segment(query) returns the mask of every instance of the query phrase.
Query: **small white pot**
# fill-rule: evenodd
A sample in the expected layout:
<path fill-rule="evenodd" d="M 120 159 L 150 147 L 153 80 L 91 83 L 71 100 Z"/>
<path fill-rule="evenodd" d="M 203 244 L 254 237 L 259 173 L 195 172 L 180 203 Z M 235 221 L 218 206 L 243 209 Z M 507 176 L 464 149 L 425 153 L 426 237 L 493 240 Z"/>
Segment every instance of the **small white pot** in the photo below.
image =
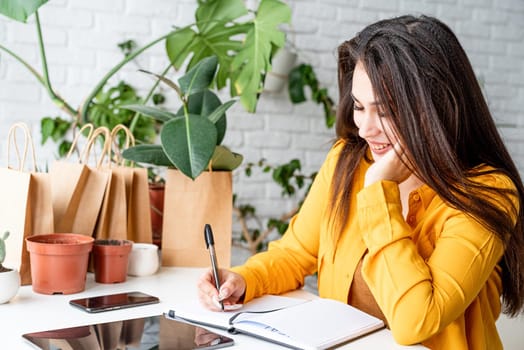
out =
<path fill-rule="evenodd" d="M 5 272 L 0 272 L 0 304 L 6 303 L 14 297 L 17 293 L 19 289 L 20 285 L 20 276 L 18 271 L 13 269 L 13 270 Z"/>
<path fill-rule="evenodd" d="M 279 92 L 285 85 L 288 79 L 288 74 L 292 69 L 294 65 L 298 55 L 294 52 L 286 48 L 280 48 L 272 59 L 272 69 L 266 76 L 264 84 L 264 90 L 270 92 Z"/>
<path fill-rule="evenodd" d="M 154 244 L 142 243 L 134 243 L 131 251 L 129 257 L 128 271 L 128 275 L 135 276 L 144 276 L 151 275 L 157 272 L 160 263 L 159 258 L 158 246 Z"/>

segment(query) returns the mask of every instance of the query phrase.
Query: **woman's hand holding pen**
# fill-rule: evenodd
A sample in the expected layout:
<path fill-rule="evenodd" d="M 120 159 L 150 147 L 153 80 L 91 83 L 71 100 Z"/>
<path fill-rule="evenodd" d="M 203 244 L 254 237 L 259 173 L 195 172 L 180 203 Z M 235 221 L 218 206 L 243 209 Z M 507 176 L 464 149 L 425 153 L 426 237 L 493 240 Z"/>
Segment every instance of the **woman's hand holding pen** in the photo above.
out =
<path fill-rule="evenodd" d="M 212 269 L 208 269 L 200 278 L 197 285 L 200 302 L 209 309 L 214 310 L 221 310 L 219 302 L 222 301 L 224 306 L 237 304 L 241 301 L 246 289 L 246 282 L 242 276 L 226 269 L 219 269 L 219 276 L 221 283 L 220 291 L 216 290 Z"/>

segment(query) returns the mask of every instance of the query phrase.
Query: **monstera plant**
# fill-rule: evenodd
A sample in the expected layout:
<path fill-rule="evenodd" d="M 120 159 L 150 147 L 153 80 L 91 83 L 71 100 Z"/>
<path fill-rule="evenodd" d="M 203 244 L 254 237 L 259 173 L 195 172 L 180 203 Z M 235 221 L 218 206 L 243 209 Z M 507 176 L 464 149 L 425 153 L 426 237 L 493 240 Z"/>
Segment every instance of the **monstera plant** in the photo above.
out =
<path fill-rule="evenodd" d="M 279 26 L 284 23 L 290 23 L 291 11 L 288 5 L 278 0 L 261 0 L 257 8 L 249 12 L 244 0 L 197 0 L 198 5 L 195 14 L 195 23 L 182 27 L 177 27 L 136 50 L 129 54 L 106 73 L 95 86 L 79 107 L 75 107 L 66 101 L 63 94 L 57 93 L 51 83 L 39 15 L 39 8 L 46 4 L 49 0 L 10 0 L 0 2 L 0 14 L 21 22 L 26 22 L 29 16 L 34 15 L 38 41 L 38 46 L 34 50 L 40 54 L 42 73 L 21 57 L 0 42 L 0 52 L 4 52 L 28 69 L 47 92 L 52 101 L 75 122 L 71 124 L 80 127 L 91 121 L 91 115 L 97 112 L 97 97 L 107 86 L 108 81 L 125 65 L 151 47 L 159 43 L 165 43 L 167 61 L 165 69 L 157 75 L 161 78 L 167 75 L 172 69 L 189 71 L 207 57 L 216 56 L 218 72 L 213 75 L 213 86 L 219 89 L 229 86 L 230 96 L 239 98 L 241 103 L 248 112 L 255 112 L 257 100 L 262 89 L 265 75 L 271 68 L 271 59 L 274 52 L 285 44 L 285 35 Z M 129 125 L 131 131 L 139 127 L 138 122 L 144 116 L 137 112 Z M 141 104 L 145 106 L 157 85 L 157 81 Z M 192 105 L 199 96 L 194 96 L 187 101 L 188 106 Z M 187 98 L 196 91 L 188 90 L 182 92 Z M 202 92 L 201 99 L 206 99 L 208 92 Z"/>

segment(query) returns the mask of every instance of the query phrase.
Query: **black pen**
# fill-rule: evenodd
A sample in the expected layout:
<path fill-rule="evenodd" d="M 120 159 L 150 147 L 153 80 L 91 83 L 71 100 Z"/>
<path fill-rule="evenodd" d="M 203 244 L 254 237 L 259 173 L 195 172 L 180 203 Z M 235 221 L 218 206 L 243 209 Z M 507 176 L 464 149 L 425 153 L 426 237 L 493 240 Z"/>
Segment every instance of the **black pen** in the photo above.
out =
<path fill-rule="evenodd" d="M 212 230 L 210 225 L 206 223 L 205 227 L 204 232 L 206 247 L 209 250 L 213 274 L 217 291 L 220 291 L 220 283 L 218 269 L 218 265 L 214 245 L 214 239 Z M 219 301 L 222 311 L 224 310 L 224 306 L 222 301 Z"/>

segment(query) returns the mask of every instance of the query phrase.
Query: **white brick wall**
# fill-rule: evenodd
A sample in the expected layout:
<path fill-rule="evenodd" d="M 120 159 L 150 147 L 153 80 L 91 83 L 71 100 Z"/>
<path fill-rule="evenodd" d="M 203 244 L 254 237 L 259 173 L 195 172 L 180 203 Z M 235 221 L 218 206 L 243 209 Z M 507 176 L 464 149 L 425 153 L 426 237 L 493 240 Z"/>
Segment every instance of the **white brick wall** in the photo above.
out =
<path fill-rule="evenodd" d="M 293 13 L 293 28 L 295 33 L 289 37 L 300 50 L 300 60 L 306 60 L 314 65 L 322 84 L 328 87 L 332 96 L 336 98 L 336 67 L 335 54 L 337 44 L 349 38 L 365 25 L 382 18 L 408 13 L 425 13 L 438 16 L 455 30 L 470 56 L 479 77 L 483 80 L 487 97 L 509 147 L 521 170 L 524 171 L 524 57 L 524 0 L 518 0 L 365 0 L 289 0 Z M 109 1 L 51 0 L 40 11 L 53 87 L 75 107 L 80 104 L 94 85 L 121 57 L 116 44 L 125 39 L 135 39 L 141 46 L 168 31 L 171 25 L 182 26 L 192 22 L 196 0 L 117 0 Z M 323 159 L 334 131 L 325 129 L 322 108 L 310 102 L 300 105 L 291 105 L 285 91 L 279 94 L 263 94 L 255 115 L 249 115 L 237 104 L 229 114 L 229 129 L 225 143 L 245 155 L 246 161 L 254 162 L 263 156 L 274 164 L 299 157 L 307 173 L 317 170 Z M 0 165 L 5 166 L 5 137 L 10 124 L 21 120 L 30 123 L 36 143 L 40 143 L 39 122 L 43 116 L 61 114 L 57 107 L 50 102 L 46 92 L 24 68 L 4 53 L 0 53 L 0 140 Z M 267 176 L 258 174 L 246 180 L 240 171 L 235 174 L 235 190 L 241 201 L 257 204 L 260 213 L 267 215 L 278 215 L 292 206 L 279 198 L 279 191 Z M 0 17 L 0 43 L 17 53 L 40 70 L 33 17 L 26 25 Z M 162 46 L 158 45 L 139 58 L 140 64 L 147 69 L 159 72 L 166 64 Z M 136 67 L 131 64 L 116 78 L 123 79 L 142 89 L 149 87 L 150 79 L 136 72 Z M 41 164 L 52 161 L 54 146 L 37 150 Z M 172 101 L 176 101 L 173 95 L 167 95 Z"/>

